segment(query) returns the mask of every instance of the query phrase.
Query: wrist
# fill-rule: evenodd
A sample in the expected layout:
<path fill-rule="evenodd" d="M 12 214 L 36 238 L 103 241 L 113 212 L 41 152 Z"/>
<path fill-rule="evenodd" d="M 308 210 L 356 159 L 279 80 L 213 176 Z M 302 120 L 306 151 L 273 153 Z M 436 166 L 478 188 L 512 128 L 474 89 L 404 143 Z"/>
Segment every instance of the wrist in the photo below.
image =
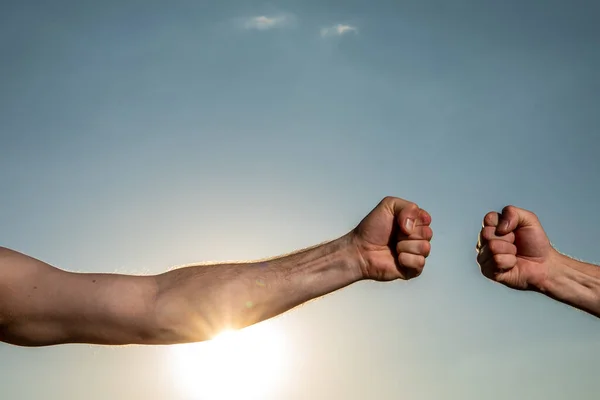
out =
<path fill-rule="evenodd" d="M 367 264 L 360 250 L 360 247 L 355 235 L 351 232 L 341 237 L 337 241 L 343 250 L 344 258 L 345 262 L 344 263 L 348 268 L 352 275 L 355 281 L 366 279 L 367 275 Z"/>
<path fill-rule="evenodd" d="M 545 294 L 552 292 L 555 286 L 557 281 L 561 280 L 561 277 L 565 276 L 569 267 L 567 257 L 560 253 L 553 248 L 547 261 L 544 264 L 546 265 L 545 272 L 542 279 L 538 282 L 533 283 L 535 290 Z"/>

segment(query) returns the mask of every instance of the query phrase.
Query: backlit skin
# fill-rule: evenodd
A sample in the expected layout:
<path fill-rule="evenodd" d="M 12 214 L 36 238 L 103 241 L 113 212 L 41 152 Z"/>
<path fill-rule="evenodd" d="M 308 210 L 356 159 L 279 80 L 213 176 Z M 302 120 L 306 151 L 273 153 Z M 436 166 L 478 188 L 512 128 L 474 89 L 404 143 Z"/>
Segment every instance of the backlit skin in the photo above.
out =
<path fill-rule="evenodd" d="M 538 218 L 533 212 L 513 206 L 506 206 L 501 213 L 491 212 L 485 215 L 477 246 L 477 261 L 481 267 L 482 273 L 488 278 L 514 289 L 536 291 L 556 300 L 585 311 L 600 318 L 600 267 L 574 259 L 560 253 L 553 248 Z"/>
<path fill-rule="evenodd" d="M 382 281 L 407 280 L 420 275 L 430 252 L 430 243 L 433 233 L 430 227 L 431 216 L 412 202 L 394 197 L 386 197 L 350 232 L 333 241 L 275 258 L 253 262 L 187 266 L 152 276 L 68 272 L 13 250 L 0 247 L 0 341 L 22 346 L 44 346 L 71 343 L 83 343 L 113 345 L 138 344 L 169 344 L 195 342 L 209 339 L 224 329 L 239 329 L 281 314 L 305 302 L 338 290 L 355 282 L 367 279 Z"/>

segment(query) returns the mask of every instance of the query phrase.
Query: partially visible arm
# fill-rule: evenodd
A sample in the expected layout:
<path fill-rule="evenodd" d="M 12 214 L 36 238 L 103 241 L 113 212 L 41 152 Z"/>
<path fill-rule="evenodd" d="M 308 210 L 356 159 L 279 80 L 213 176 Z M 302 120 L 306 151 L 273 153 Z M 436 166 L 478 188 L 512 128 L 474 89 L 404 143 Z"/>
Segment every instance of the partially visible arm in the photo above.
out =
<path fill-rule="evenodd" d="M 554 299 L 587 312 L 600 318 L 600 267 L 598 266 L 579 261 L 554 251 L 553 255 L 550 259 L 547 278 L 543 280 L 538 289 L 540 292 Z"/>
<path fill-rule="evenodd" d="M 478 253 L 477 260 L 485 276 L 514 289 L 538 291 L 556 300 L 600 317 L 600 267 L 573 259 L 560 253 L 554 249 L 537 216 L 530 211 L 510 205 L 503 208 L 502 213 L 490 212 L 485 216 L 477 247 Z"/>
<path fill-rule="evenodd" d="M 157 288 L 155 279 L 151 277 L 110 274 L 88 274 L 67 272 L 21 253 L 0 247 L 0 341 L 23 346 L 42 346 L 67 343 L 121 344 L 132 343 L 144 343 L 154 339 L 156 325 L 154 311 Z"/>
<path fill-rule="evenodd" d="M 162 340 L 171 343 L 200 341 L 212 337 L 224 328 L 239 329 L 278 315 L 301 304 L 347 286 L 362 279 L 360 256 L 350 234 L 333 241 L 281 257 L 258 262 L 225 264 L 180 268 L 155 277 L 158 285 L 157 312 L 160 326 L 168 327 Z"/>
<path fill-rule="evenodd" d="M 241 328 L 280 314 L 302 303 L 346 286 L 362 278 L 357 249 L 348 235 L 335 241 L 289 255 L 260 262 L 193 266 L 177 269 L 155 276 L 135 276 L 111 274 L 86 274 L 66 272 L 20 253 L 0 248 L 0 341 L 25 346 L 40 346 L 67 343 L 84 343 L 118 345 L 127 344 L 168 344 L 199 341 L 209 339 L 224 328 Z"/>
<path fill-rule="evenodd" d="M 26 346 L 40 346 L 66 343 L 119 344 L 170 344 L 208 340 L 223 329 L 239 329 L 275 316 L 306 302 L 337 290 L 363 279 L 386 281 L 415 278 L 421 274 L 430 251 L 430 243 L 433 233 L 430 227 L 431 216 L 414 203 L 398 198 L 386 197 L 349 233 L 336 240 L 288 255 L 258 262 L 192 266 L 173 270 L 156 276 L 134 276 L 111 274 L 80 274 L 63 271 L 20 253 L 0 248 L 0 341 Z"/>

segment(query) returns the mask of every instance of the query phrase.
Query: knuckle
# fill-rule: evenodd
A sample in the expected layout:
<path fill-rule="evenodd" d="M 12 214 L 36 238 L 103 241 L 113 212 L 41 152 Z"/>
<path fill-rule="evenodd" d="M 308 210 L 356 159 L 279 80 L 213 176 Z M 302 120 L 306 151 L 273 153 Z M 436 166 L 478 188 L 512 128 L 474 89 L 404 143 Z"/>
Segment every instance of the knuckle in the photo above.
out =
<path fill-rule="evenodd" d="M 425 264 L 425 257 L 423 256 L 414 256 L 410 262 L 409 267 L 414 270 L 421 270 L 424 268 Z"/>
<path fill-rule="evenodd" d="M 404 207 L 405 209 L 414 210 L 419 208 L 417 204 L 409 201 Z"/>
<path fill-rule="evenodd" d="M 382 200 L 383 203 L 389 203 L 394 201 L 396 199 L 392 196 L 385 196 Z"/>
<path fill-rule="evenodd" d="M 416 233 L 417 234 L 419 239 L 426 240 L 428 240 L 429 234 L 428 227 L 424 226 L 421 226 L 417 228 Z"/>
<path fill-rule="evenodd" d="M 489 279 L 493 279 L 495 275 L 495 271 L 493 267 L 488 264 L 485 264 L 481 265 L 481 271 L 484 276 Z"/>
<path fill-rule="evenodd" d="M 403 203 L 402 209 L 403 208 L 405 208 L 411 202 L 404 201 L 401 199 L 397 197 L 391 196 L 386 196 L 382 199 L 381 204 L 388 206 L 392 206 L 399 201 Z"/>
<path fill-rule="evenodd" d="M 405 268 L 408 273 L 412 278 L 417 277 L 421 275 L 424 269 L 424 264 L 420 264 L 418 263 Z"/>
<path fill-rule="evenodd" d="M 516 206 L 512 205 L 508 205 L 503 208 L 502 213 L 509 213 L 516 212 L 518 210 Z"/>
<path fill-rule="evenodd" d="M 430 240 L 433 238 L 433 230 L 428 226 L 424 226 L 423 229 L 423 235 L 424 239 L 429 241 Z"/>
<path fill-rule="evenodd" d="M 423 241 L 421 245 L 421 252 L 424 256 L 428 256 L 431 250 L 431 246 L 429 242 L 427 241 Z"/>

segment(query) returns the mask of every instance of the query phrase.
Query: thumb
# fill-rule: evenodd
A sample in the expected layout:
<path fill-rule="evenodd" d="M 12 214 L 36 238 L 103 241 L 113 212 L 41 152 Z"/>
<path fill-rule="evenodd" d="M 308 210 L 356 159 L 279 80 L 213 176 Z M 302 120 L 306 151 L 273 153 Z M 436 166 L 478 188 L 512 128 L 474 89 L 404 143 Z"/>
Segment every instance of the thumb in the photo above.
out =
<path fill-rule="evenodd" d="M 397 221 L 399 225 L 401 230 L 407 235 L 411 235 L 413 232 L 418 218 L 420 213 L 420 208 L 414 203 L 408 203 L 402 208 L 394 214 L 397 216 Z"/>
<path fill-rule="evenodd" d="M 537 219 L 536 215 L 530 211 L 510 205 L 503 208 L 496 230 L 496 235 L 505 235 L 512 232 L 518 228 L 535 225 Z"/>

